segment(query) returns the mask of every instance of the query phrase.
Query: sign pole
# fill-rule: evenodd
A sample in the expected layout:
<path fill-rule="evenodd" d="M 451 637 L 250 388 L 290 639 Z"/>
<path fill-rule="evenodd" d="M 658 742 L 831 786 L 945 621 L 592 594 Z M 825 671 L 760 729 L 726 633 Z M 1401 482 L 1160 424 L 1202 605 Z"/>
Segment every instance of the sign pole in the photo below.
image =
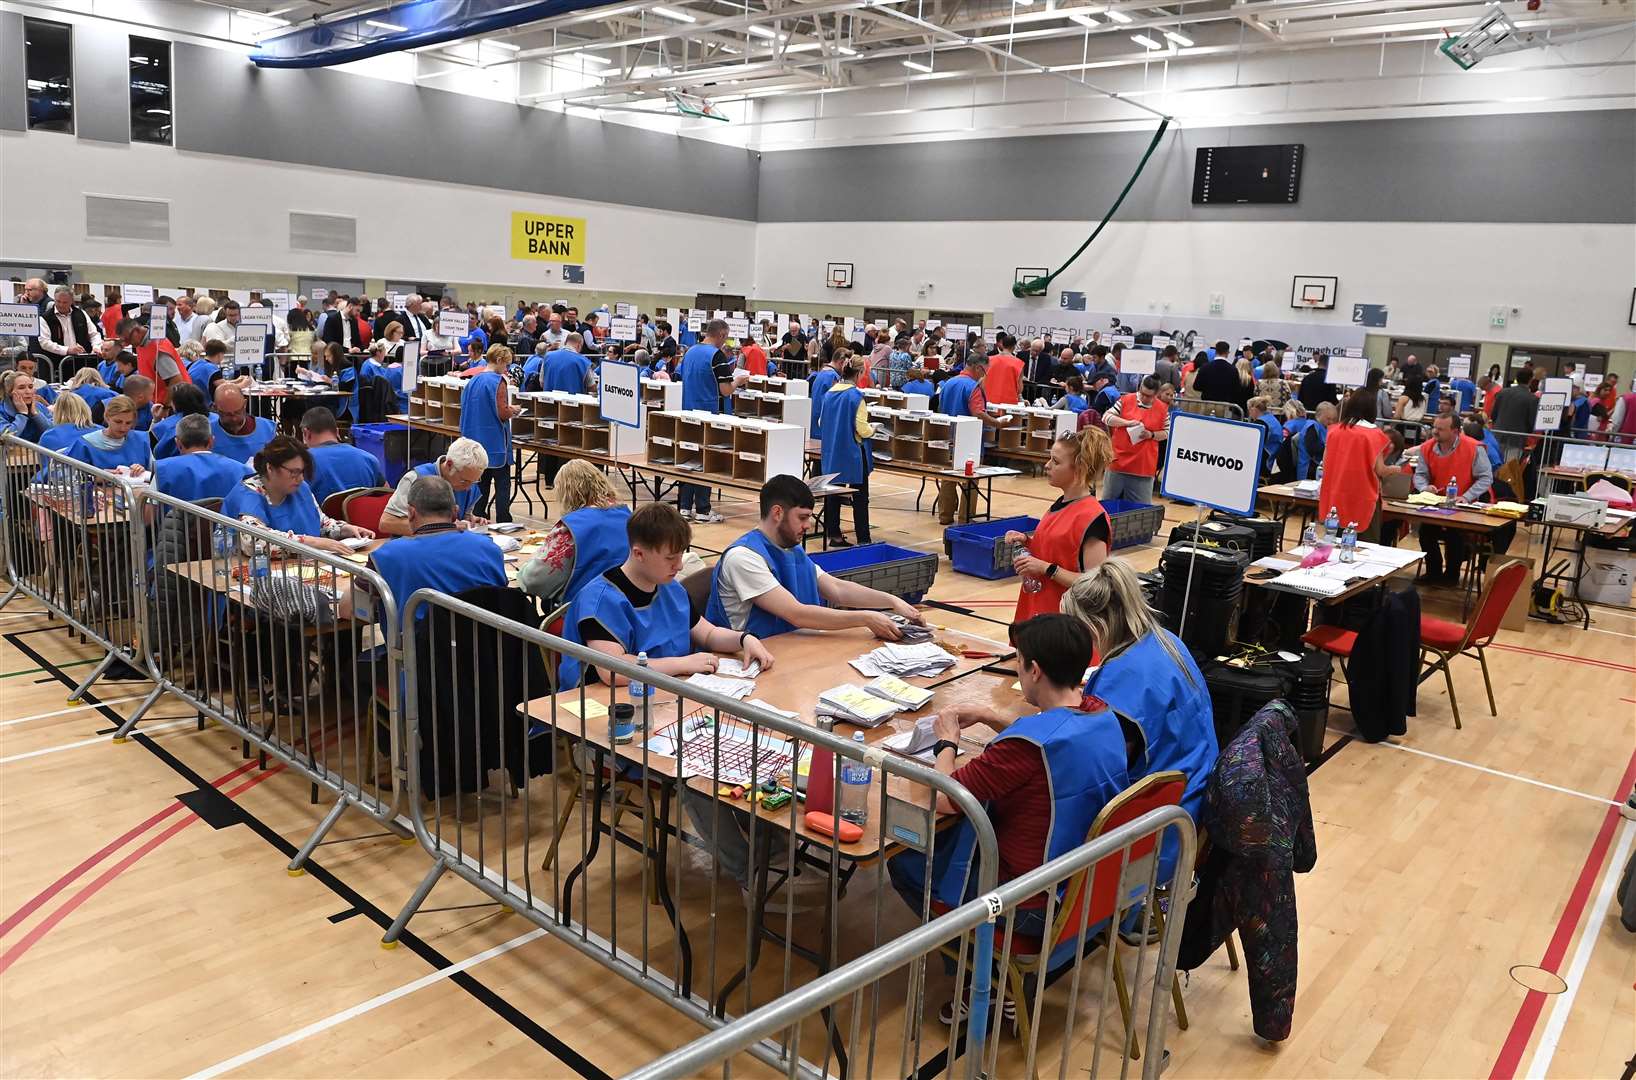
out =
<path fill-rule="evenodd" d="M 1184 631 L 1189 609 L 1190 597 L 1194 576 L 1199 543 L 1199 531 L 1205 519 L 1203 504 L 1196 504 L 1194 540 L 1191 545 L 1192 550 L 1188 566 L 1188 577 L 1184 592 L 1183 604 L 1176 636 L 1181 637 Z"/>

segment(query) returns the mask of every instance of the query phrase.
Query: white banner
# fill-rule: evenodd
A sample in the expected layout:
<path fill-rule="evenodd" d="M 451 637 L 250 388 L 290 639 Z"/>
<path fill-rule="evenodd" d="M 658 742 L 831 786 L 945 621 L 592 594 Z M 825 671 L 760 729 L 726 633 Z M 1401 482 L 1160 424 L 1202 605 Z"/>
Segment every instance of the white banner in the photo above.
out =
<path fill-rule="evenodd" d="M 37 308 L 32 304 L 21 304 L 8 303 L 0 305 L 0 335 L 13 335 L 31 337 L 39 336 L 43 331 L 42 321 Z"/>
<path fill-rule="evenodd" d="M 469 321 L 468 314 L 462 309 L 444 309 L 439 312 L 437 324 L 437 336 L 457 339 L 466 336 L 469 328 Z"/>
<path fill-rule="evenodd" d="M 1331 356 L 1326 371 L 1326 381 L 1334 385 L 1347 387 L 1362 386 L 1366 381 L 1369 364 L 1366 357 Z"/>
<path fill-rule="evenodd" d="M 1259 467 L 1266 427 L 1258 422 L 1228 420 L 1193 414 L 1172 412 L 1168 456 L 1162 487 L 1163 494 L 1239 514 L 1254 513 Z"/>
<path fill-rule="evenodd" d="M 641 392 L 639 368 L 632 364 L 604 362 L 599 365 L 600 405 L 601 416 L 610 422 L 634 428 L 641 425 Z"/>

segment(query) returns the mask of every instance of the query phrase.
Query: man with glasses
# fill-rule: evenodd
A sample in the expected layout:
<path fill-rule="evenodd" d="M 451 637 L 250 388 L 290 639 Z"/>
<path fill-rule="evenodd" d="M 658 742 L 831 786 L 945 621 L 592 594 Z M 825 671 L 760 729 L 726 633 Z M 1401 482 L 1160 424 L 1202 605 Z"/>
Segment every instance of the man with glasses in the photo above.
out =
<path fill-rule="evenodd" d="M 277 433 L 270 420 L 250 415 L 244 393 L 237 387 L 223 384 L 218 386 L 214 398 L 215 414 L 210 418 L 215 452 L 243 463 L 249 463 L 256 453 L 270 442 Z"/>

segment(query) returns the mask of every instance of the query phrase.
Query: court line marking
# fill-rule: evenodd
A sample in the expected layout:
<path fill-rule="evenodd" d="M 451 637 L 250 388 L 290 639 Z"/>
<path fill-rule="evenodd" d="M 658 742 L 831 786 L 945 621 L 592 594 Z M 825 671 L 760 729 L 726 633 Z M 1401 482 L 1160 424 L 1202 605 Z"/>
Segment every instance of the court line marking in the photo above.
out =
<path fill-rule="evenodd" d="M 6 757 L 0 759 L 0 766 L 15 762 L 97 744 L 111 744 L 111 738 L 105 735 L 53 746 Z M 197 722 L 195 717 L 185 717 L 174 720 L 149 726 L 143 729 L 145 733 L 151 734 L 185 725 L 192 725 Z"/>
<path fill-rule="evenodd" d="M 546 935 L 544 928 L 536 928 L 466 959 L 454 963 L 390 990 L 192 1074 L 187 1080 L 210 1080 L 388 1004 L 469 969 Z"/>
<path fill-rule="evenodd" d="M 1636 638 L 1636 634 L 1602 629 L 1595 626 L 1586 628 L 1593 632 L 1597 632 L 1627 638 Z"/>
<path fill-rule="evenodd" d="M 1587 665 L 1628 672 L 1636 672 L 1636 667 L 1615 662 L 1525 647 L 1494 642 L 1489 647 L 1502 651 L 1562 660 Z"/>
<path fill-rule="evenodd" d="M 1600 805 L 1621 806 L 1621 802 L 1560 786 L 1518 774 L 1503 771 L 1398 743 L 1384 741 L 1373 744 L 1463 767 L 1498 777 L 1514 780 L 1530 785 L 1591 801 Z M 1338 735 L 1354 734 L 1329 727 L 1326 731 Z"/>
<path fill-rule="evenodd" d="M 100 707 L 104 705 L 110 705 L 139 700 L 146 697 L 146 694 L 139 694 L 93 703 L 88 703 L 34 715 L 0 721 L 0 728 L 2 728 L 35 720 L 49 718 Z"/>
<path fill-rule="evenodd" d="M 1555 996 L 1551 1012 L 1526 1074 L 1532 1080 L 1543 1080 L 1547 1073 L 1592 955 L 1601 940 L 1615 891 L 1636 838 L 1636 823 L 1621 820 L 1620 838 L 1614 853 L 1604 869 L 1601 885 L 1568 970 L 1562 977 L 1567 987 L 1564 993 Z"/>

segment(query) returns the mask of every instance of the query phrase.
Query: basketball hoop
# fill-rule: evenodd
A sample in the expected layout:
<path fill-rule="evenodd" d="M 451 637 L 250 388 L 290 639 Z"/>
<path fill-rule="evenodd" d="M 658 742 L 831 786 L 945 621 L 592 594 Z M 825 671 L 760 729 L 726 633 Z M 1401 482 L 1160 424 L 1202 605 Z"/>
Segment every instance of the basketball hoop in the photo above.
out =
<path fill-rule="evenodd" d="M 851 289 L 853 284 L 853 263 L 828 263 L 826 269 L 825 281 L 827 287 L 838 289 Z"/>

